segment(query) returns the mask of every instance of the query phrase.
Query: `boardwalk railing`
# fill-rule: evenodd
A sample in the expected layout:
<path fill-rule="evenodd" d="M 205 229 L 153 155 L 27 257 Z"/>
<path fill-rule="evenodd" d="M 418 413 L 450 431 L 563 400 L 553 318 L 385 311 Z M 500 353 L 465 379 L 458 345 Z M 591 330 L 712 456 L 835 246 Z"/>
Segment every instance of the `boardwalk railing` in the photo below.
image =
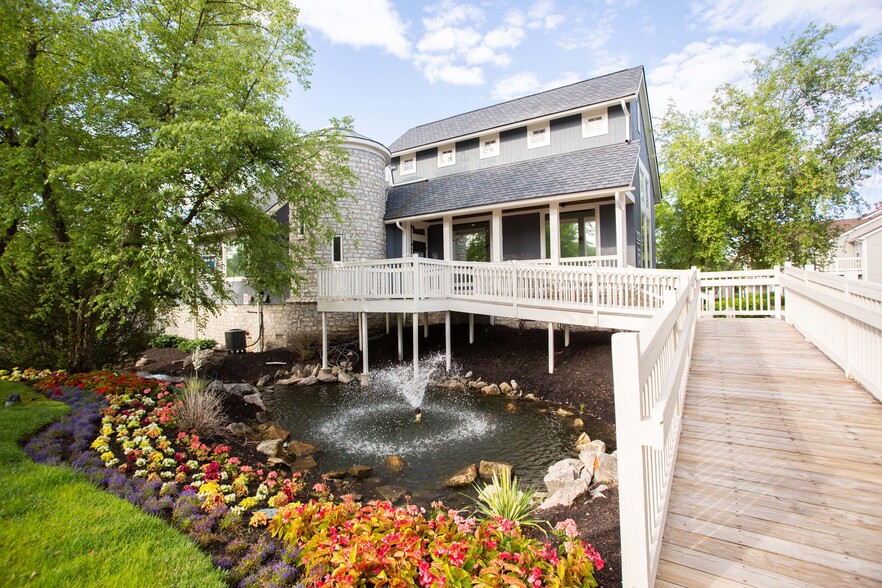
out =
<path fill-rule="evenodd" d="M 783 282 L 786 295 L 786 319 L 817 347 L 844 370 L 847 376 L 852 377 L 860 383 L 878 399 L 882 402 L 882 286 L 864 281 L 850 280 L 833 274 L 808 271 L 793 267 L 784 267 Z"/>
<path fill-rule="evenodd" d="M 667 293 L 664 306 L 638 333 L 617 333 L 612 338 L 620 502 L 623 585 L 627 588 L 652 586 L 656 575 L 679 435 L 692 345 L 699 311 L 700 287 L 697 269 L 693 270 L 676 291 Z"/>
<path fill-rule="evenodd" d="M 782 304 L 780 271 L 777 267 L 770 270 L 737 271 L 719 272 L 701 272 L 702 307 L 701 312 L 703 317 L 721 316 L 726 317 L 767 316 L 782 318 Z"/>
<path fill-rule="evenodd" d="M 614 255 L 609 255 L 605 256 L 590 256 L 576 257 L 560 258 L 559 265 L 564 266 L 593 267 L 618 267 L 618 256 Z M 518 260 L 513 263 L 521 265 L 525 264 L 530 265 L 552 265 L 552 259 L 533 259 L 531 260 Z"/>

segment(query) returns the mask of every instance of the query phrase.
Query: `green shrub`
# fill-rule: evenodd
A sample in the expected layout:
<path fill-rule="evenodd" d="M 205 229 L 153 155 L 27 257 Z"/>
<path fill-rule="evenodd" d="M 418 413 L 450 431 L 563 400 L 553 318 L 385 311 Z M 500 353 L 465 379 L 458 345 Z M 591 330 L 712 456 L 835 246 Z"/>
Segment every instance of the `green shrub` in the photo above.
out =
<path fill-rule="evenodd" d="M 517 477 L 512 477 L 510 470 L 505 469 L 500 479 L 494 472 L 491 484 L 484 485 L 474 484 L 478 494 L 475 504 L 476 510 L 490 520 L 498 517 L 527 526 L 538 526 L 538 521 L 529 517 L 534 512 L 533 500 L 536 493 L 535 489 L 520 490 Z"/>
<path fill-rule="evenodd" d="M 155 348 L 171 348 L 180 347 L 178 346 L 187 340 L 185 338 L 177 335 L 167 334 L 160 334 L 160 335 L 153 337 L 149 342 L 150 347 Z"/>
<path fill-rule="evenodd" d="M 209 437 L 222 434 L 227 421 L 223 408 L 222 396 L 207 388 L 208 382 L 195 378 L 189 378 L 184 381 L 184 387 L 180 397 L 180 401 L 175 405 L 174 414 L 179 429 L 183 431 L 190 431 L 194 430 L 201 436 Z"/>
<path fill-rule="evenodd" d="M 206 350 L 215 348 L 217 345 L 217 341 L 213 339 L 193 339 L 191 340 L 182 340 L 177 346 L 179 350 L 192 353 L 198 350 Z"/>

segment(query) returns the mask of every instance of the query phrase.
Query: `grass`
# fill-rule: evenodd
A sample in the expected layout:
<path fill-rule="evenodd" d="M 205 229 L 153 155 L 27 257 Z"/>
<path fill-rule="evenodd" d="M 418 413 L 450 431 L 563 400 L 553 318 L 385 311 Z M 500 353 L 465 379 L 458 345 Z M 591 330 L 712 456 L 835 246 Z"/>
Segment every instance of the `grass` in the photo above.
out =
<path fill-rule="evenodd" d="M 158 518 L 146 514 L 127 502 L 98 489 L 78 473 L 66 467 L 46 466 L 32 462 L 17 445 L 20 439 L 66 413 L 66 404 L 50 401 L 19 384 L 0 382 L 0 402 L 12 393 L 21 393 L 24 403 L 8 408 L 0 407 L 0 556 L 0 585 L 55 587 L 81 586 L 202 587 L 226 586 L 222 572 L 213 567 L 209 558 L 185 537 Z"/>

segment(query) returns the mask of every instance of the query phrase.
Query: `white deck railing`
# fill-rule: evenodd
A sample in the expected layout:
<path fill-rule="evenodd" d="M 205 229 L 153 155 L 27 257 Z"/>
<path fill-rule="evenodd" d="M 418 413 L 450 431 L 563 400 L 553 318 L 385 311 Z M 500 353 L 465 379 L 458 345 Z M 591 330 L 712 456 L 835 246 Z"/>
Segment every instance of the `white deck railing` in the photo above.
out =
<path fill-rule="evenodd" d="M 785 267 L 783 276 L 786 299 L 786 319 L 817 347 L 844 370 L 847 376 L 852 377 L 860 383 L 878 399 L 882 402 L 882 287 L 863 281 L 851 280 L 832 274 L 808 271 L 792 267 Z"/>
<path fill-rule="evenodd" d="M 693 271 L 677 291 L 668 293 L 663 308 L 637 333 L 616 333 L 612 339 L 618 459 L 623 585 L 628 588 L 653 586 L 658 564 L 682 416 L 687 376 L 699 307 L 700 289 L 697 271 Z"/>
<path fill-rule="evenodd" d="M 782 305 L 780 269 L 776 267 L 770 270 L 733 271 L 723 272 L 700 272 L 702 298 L 702 306 L 701 313 L 703 317 L 721 316 L 725 317 L 770 316 L 782 318 Z"/>
<path fill-rule="evenodd" d="M 618 256 L 614 255 L 608 255 L 604 256 L 590 256 L 576 257 L 560 258 L 558 265 L 565 266 L 592 267 L 618 267 Z M 517 260 L 513 262 L 516 264 L 541 265 L 552 265 L 552 259 L 534 259 L 532 260 Z"/>
<path fill-rule="evenodd" d="M 863 270 L 862 257 L 836 257 L 828 264 L 819 269 L 825 272 L 846 274 L 859 273 Z"/>
<path fill-rule="evenodd" d="M 318 271 L 318 297 L 320 301 L 421 300 L 443 299 L 468 300 L 492 304 L 532 306 L 552 309 L 582 311 L 608 310 L 623 314 L 650 315 L 662 306 L 665 292 L 676 289 L 687 272 L 604 267 L 557 266 L 510 262 L 496 263 L 444 261 L 415 257 L 336 264 Z"/>

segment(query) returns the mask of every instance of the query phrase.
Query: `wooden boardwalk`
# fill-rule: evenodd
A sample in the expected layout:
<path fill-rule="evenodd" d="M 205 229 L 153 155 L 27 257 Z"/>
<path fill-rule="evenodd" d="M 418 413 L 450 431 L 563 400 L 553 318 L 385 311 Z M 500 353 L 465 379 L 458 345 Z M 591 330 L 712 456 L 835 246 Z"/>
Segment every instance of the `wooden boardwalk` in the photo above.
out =
<path fill-rule="evenodd" d="M 786 322 L 773 319 L 720 319 L 699 321 L 689 379 L 682 430 L 656 585 L 694 587 L 733 586 L 781 587 L 812 586 L 882 586 L 882 406 L 858 384 L 845 378 L 842 372 Z"/>

